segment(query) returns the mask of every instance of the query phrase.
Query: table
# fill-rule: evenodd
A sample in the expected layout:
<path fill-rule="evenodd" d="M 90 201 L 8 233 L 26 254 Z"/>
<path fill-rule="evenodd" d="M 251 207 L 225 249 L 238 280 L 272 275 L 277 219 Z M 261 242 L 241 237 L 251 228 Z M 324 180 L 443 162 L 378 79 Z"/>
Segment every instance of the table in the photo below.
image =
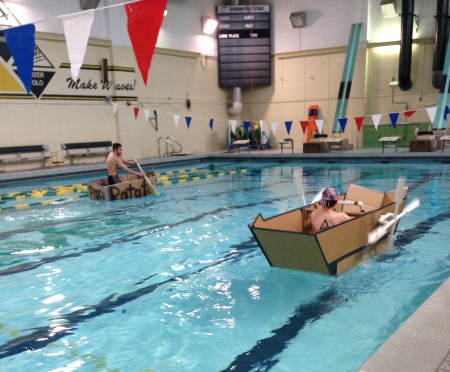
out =
<path fill-rule="evenodd" d="M 446 143 L 446 141 L 450 141 L 450 135 L 444 135 L 440 137 L 439 140 L 442 141 L 442 151 L 444 151 Z"/>
<path fill-rule="evenodd" d="M 400 138 L 399 136 L 393 136 L 389 137 L 381 137 L 378 141 L 382 143 L 382 153 L 384 153 L 385 144 L 387 143 L 390 144 L 395 144 L 395 152 L 397 152 L 398 146 L 398 142 Z"/>
<path fill-rule="evenodd" d="M 250 152 L 250 140 L 239 140 L 232 142 L 233 147 L 237 147 L 239 154 L 240 152 L 241 147 L 247 147 L 248 153 Z"/>

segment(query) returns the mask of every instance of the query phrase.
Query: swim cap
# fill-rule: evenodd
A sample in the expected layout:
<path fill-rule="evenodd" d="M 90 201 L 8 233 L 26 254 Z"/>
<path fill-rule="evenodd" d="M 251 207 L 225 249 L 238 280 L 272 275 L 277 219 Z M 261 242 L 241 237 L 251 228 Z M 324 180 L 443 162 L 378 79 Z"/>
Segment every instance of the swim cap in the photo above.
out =
<path fill-rule="evenodd" d="M 339 199 L 339 193 L 336 189 L 332 188 L 327 188 L 323 191 L 322 196 L 322 200 L 329 201 L 338 201 Z"/>

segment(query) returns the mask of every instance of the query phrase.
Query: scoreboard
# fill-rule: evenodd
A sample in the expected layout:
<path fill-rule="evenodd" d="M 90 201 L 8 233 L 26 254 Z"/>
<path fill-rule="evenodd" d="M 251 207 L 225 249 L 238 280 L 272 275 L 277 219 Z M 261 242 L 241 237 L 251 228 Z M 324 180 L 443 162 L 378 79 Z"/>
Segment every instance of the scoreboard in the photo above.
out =
<path fill-rule="evenodd" d="M 271 29 L 270 5 L 223 5 L 216 8 L 218 23 L 217 37 L 218 41 L 219 69 L 219 86 L 224 87 L 265 86 L 271 85 Z"/>

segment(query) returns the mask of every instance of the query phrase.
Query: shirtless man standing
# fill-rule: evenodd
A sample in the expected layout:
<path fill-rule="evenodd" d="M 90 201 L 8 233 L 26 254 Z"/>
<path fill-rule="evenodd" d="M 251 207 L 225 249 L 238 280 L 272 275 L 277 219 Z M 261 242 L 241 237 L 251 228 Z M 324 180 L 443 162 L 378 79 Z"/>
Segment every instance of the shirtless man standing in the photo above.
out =
<path fill-rule="evenodd" d="M 144 172 L 137 172 L 127 167 L 126 164 L 131 165 L 136 165 L 136 161 L 131 161 L 122 159 L 122 145 L 119 143 L 114 143 L 112 147 L 112 151 L 108 155 L 106 161 L 107 168 L 108 172 L 108 181 L 109 185 L 117 184 L 122 182 L 118 174 L 119 167 L 129 173 L 139 176 L 144 176 Z"/>
<path fill-rule="evenodd" d="M 322 229 L 336 225 L 351 219 L 346 213 L 342 212 L 338 212 L 333 208 L 337 203 L 339 199 L 339 194 L 337 190 L 333 188 L 328 188 L 323 191 L 322 196 L 321 203 L 321 207 L 315 210 L 311 214 L 311 222 L 313 233 L 320 231 Z"/>

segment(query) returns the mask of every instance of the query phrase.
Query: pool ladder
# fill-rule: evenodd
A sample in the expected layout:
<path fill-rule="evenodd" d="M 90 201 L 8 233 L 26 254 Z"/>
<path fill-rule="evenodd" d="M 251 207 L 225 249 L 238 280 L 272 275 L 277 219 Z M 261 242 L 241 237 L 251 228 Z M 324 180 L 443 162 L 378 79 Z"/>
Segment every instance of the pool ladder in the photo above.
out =
<path fill-rule="evenodd" d="M 176 155 L 182 153 L 182 145 L 178 142 L 171 136 L 167 136 L 166 138 L 160 137 L 158 139 L 158 154 L 160 158 L 163 157 L 167 157 Z M 166 150 L 161 156 L 161 142 L 165 144 L 165 150 Z"/>

